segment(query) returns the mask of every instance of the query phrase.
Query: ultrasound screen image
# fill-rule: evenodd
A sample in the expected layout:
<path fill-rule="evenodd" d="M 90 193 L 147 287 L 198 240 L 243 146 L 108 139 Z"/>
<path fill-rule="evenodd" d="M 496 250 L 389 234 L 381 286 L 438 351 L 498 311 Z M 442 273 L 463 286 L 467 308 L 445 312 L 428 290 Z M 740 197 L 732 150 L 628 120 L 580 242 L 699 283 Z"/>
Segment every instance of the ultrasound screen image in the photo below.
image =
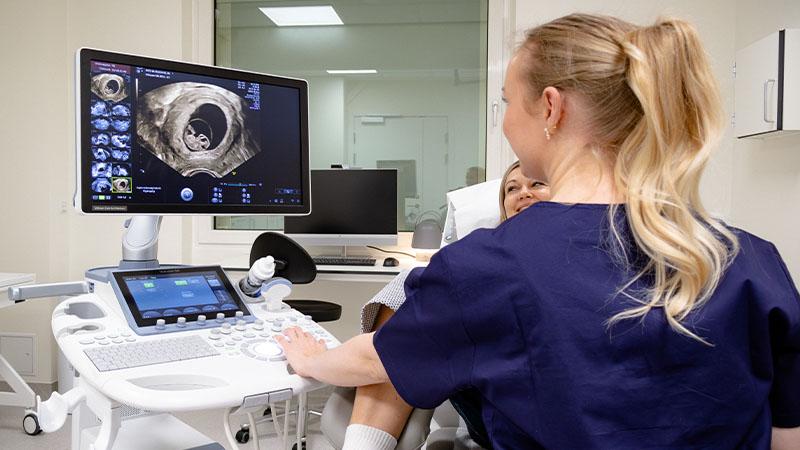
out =
<path fill-rule="evenodd" d="M 105 133 L 93 133 L 91 137 L 91 141 L 92 145 L 96 145 L 100 146 L 109 145 L 111 143 L 109 134 Z"/>
<path fill-rule="evenodd" d="M 110 112 L 107 104 L 103 101 L 98 100 L 92 103 L 91 110 L 91 115 L 94 117 L 100 116 L 101 117 L 108 117 Z"/>
<path fill-rule="evenodd" d="M 119 74 L 101 73 L 93 76 L 91 83 L 91 92 L 104 101 L 118 102 L 124 99 L 128 96 L 128 76 Z"/>
<path fill-rule="evenodd" d="M 111 164 L 111 172 L 113 176 L 118 177 L 126 177 L 130 175 L 131 171 L 131 164 Z"/>
<path fill-rule="evenodd" d="M 245 124 L 254 113 L 249 109 L 247 101 L 239 95 L 229 90 L 210 84 L 191 82 L 179 82 L 162 86 L 143 95 L 137 110 L 137 137 L 141 145 L 186 178 L 199 174 L 207 174 L 217 178 L 223 177 L 259 152 L 260 146 Z"/>
<path fill-rule="evenodd" d="M 130 151 L 126 150 L 114 149 L 111 151 L 111 155 L 115 160 L 122 161 L 128 161 L 130 157 Z"/>
<path fill-rule="evenodd" d="M 112 167 L 110 164 L 99 162 L 101 163 L 93 163 L 91 171 L 93 178 L 102 177 L 110 177 L 112 173 Z"/>
<path fill-rule="evenodd" d="M 131 115 L 130 108 L 125 105 L 115 105 L 111 110 L 111 114 L 116 118 L 123 118 L 130 117 Z"/>
<path fill-rule="evenodd" d="M 127 131 L 130 127 L 131 123 L 130 119 L 119 119 L 115 118 L 111 120 L 111 125 L 116 131 L 123 132 Z"/>
<path fill-rule="evenodd" d="M 121 148 L 125 148 L 129 146 L 130 140 L 130 134 L 111 134 L 111 142 L 114 147 Z"/>
<path fill-rule="evenodd" d="M 95 160 L 100 161 L 106 161 L 111 155 L 107 149 L 100 147 L 93 147 L 92 150 L 93 156 Z"/>
<path fill-rule="evenodd" d="M 98 130 L 103 131 L 108 130 L 109 126 L 110 128 L 111 123 L 108 119 L 104 118 L 96 118 L 91 122 L 93 127 Z"/>
<path fill-rule="evenodd" d="M 91 186 L 93 191 L 97 193 L 107 193 L 111 191 L 112 186 L 110 180 L 107 178 L 98 178 L 93 180 Z"/>

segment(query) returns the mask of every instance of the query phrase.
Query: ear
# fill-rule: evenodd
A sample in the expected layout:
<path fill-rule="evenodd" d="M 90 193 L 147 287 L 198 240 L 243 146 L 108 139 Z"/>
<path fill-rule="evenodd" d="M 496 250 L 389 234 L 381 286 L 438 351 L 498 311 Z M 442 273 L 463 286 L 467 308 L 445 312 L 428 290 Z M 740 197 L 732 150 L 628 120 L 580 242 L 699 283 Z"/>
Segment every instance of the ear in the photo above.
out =
<path fill-rule="evenodd" d="M 564 98 L 563 94 L 556 88 L 551 86 L 548 86 L 543 90 L 541 98 L 543 105 L 544 118 L 546 121 L 548 128 L 555 128 L 560 123 L 563 114 Z"/>

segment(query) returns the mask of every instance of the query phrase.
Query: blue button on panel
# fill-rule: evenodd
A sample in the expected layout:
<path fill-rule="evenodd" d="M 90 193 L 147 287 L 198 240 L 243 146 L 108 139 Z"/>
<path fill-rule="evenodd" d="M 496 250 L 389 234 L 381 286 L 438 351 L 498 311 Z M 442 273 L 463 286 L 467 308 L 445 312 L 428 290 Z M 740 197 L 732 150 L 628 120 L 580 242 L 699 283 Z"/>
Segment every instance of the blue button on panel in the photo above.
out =
<path fill-rule="evenodd" d="M 194 195 L 192 189 L 191 189 L 187 187 L 187 188 L 182 189 L 180 193 L 181 199 L 188 202 L 192 200 Z"/>

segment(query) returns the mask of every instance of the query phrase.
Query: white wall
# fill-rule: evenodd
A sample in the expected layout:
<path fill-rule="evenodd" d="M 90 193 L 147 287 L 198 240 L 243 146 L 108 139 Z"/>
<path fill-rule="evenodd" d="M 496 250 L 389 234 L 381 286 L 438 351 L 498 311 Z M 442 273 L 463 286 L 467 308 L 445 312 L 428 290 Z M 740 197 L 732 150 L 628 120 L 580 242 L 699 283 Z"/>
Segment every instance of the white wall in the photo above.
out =
<path fill-rule="evenodd" d="M 4 7 L 0 19 L 0 39 L 5 43 L 0 49 L 0 83 L 3 105 L 0 109 L 0 135 L 4 136 L 0 157 L 0 190 L 3 194 L 1 205 L 3 218 L 0 222 L 0 272 L 34 272 L 40 282 L 67 278 L 69 259 L 69 215 L 63 212 L 60 204 L 70 196 L 65 193 L 70 129 L 67 119 L 70 103 L 67 87 L 66 48 L 67 23 L 63 20 L 67 13 L 67 5 L 60 1 L 38 2 L 20 2 L 11 7 Z M 55 346 L 49 329 L 53 300 L 40 300 L 0 310 L 0 332 L 36 333 L 36 375 L 31 381 L 52 382 L 54 378 L 53 356 Z"/>
<path fill-rule="evenodd" d="M 211 52 L 212 0 L 150 1 L 131 2 L 120 0 L 107 1 L 85 0 L 37 0 L 7 4 L 0 15 L 0 40 L 5 43 L 0 49 L 2 68 L 0 75 L 3 103 L 0 113 L 0 135 L 4 136 L 4 145 L 0 153 L 0 189 L 4 194 L 0 209 L 3 219 L 0 226 L 0 272 L 34 272 L 39 283 L 81 279 L 86 268 L 115 264 L 119 260 L 123 217 L 79 216 L 72 207 L 75 179 L 74 56 L 77 49 L 84 46 L 177 59 L 210 59 Z M 28 381 L 55 382 L 55 347 L 50 330 L 50 315 L 56 300 L 42 300 L 0 310 L 0 330 L 37 334 L 37 374 Z M 160 257 L 164 262 L 182 261 L 190 244 L 184 237 L 184 224 L 180 218 L 166 218 L 161 230 Z M 207 27 L 207 43 L 198 43 L 198 28 Z"/>
<path fill-rule="evenodd" d="M 775 243 L 782 255 L 796 283 L 800 282 L 800 240 L 797 233 L 800 228 L 800 135 L 760 139 L 742 139 L 734 141 L 734 161 L 732 179 L 732 222 L 737 225 Z M 737 0 L 736 5 L 736 34 L 735 45 L 737 50 L 757 40 L 782 28 L 800 28 L 800 3 L 796 0 Z M 795 78 L 785 82 L 799 82 Z"/>

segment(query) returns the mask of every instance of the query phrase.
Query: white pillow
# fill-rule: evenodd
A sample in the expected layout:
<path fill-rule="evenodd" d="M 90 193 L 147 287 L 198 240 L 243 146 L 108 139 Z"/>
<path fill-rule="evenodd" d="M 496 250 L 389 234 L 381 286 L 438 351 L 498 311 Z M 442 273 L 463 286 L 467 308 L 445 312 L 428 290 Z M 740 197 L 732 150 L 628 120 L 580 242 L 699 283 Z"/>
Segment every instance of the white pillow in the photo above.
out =
<path fill-rule="evenodd" d="M 499 225 L 501 219 L 499 207 L 499 201 L 500 179 L 495 179 L 456 190 L 447 193 L 447 213 L 441 243 L 442 247 L 463 237 L 478 228 L 493 228 Z"/>

